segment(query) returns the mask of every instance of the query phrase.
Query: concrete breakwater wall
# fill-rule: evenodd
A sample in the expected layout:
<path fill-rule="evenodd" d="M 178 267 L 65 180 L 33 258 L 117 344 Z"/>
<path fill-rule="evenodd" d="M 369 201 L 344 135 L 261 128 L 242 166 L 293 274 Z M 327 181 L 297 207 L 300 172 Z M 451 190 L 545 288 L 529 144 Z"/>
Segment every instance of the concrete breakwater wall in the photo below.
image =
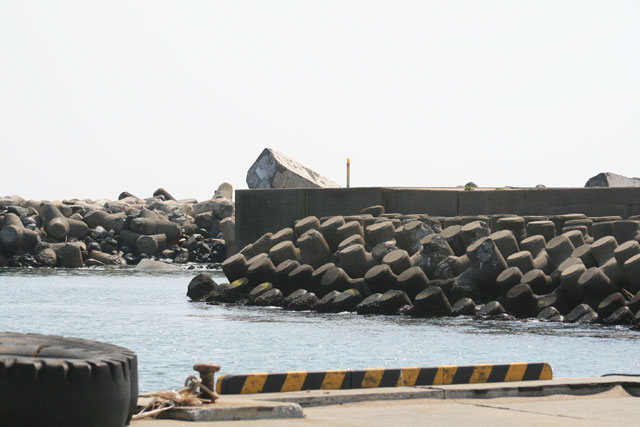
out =
<path fill-rule="evenodd" d="M 623 218 L 640 214 L 640 188 L 542 188 L 520 189 L 476 189 L 472 191 L 456 189 L 402 188 L 371 187 L 366 188 L 310 189 L 276 189 L 236 190 L 236 216 L 237 220 L 236 237 L 237 247 L 241 248 L 268 232 L 274 232 L 283 228 L 292 226 L 295 220 L 308 216 L 353 215 L 370 205 L 382 205 L 387 212 L 407 214 L 424 213 L 434 216 L 453 217 L 457 216 L 503 214 L 528 215 L 556 215 L 579 212 L 589 216 L 617 215 Z"/>
<path fill-rule="evenodd" d="M 322 217 L 308 216 L 274 233 L 268 232 L 223 263 L 222 268 L 230 283 L 218 285 L 206 276 L 199 276 L 190 283 L 188 296 L 213 303 L 244 303 L 258 305 L 277 305 L 294 310 L 316 310 L 322 312 L 356 311 L 361 314 L 407 314 L 418 317 L 461 315 L 492 316 L 498 318 L 538 318 L 542 320 L 635 325 L 640 318 L 640 215 L 623 219 L 619 216 L 587 216 L 582 213 L 546 216 L 518 216 L 505 214 L 447 217 L 436 217 L 423 214 L 404 214 L 386 213 L 382 205 L 366 207 L 356 215 Z"/>
<path fill-rule="evenodd" d="M 178 201 L 164 189 L 158 189 L 150 198 L 142 199 L 125 192 L 116 200 L 83 200 L 43 201 L 25 200 L 16 196 L 0 198 L 0 267 L 53 267 L 76 268 L 86 266 L 119 265 L 136 265 L 141 259 L 154 258 L 177 264 L 191 262 L 220 264 L 225 258 L 227 246 L 232 246 L 235 233 L 234 207 L 231 186 L 225 183 L 220 186 L 212 199 L 199 202 L 193 199 Z"/>

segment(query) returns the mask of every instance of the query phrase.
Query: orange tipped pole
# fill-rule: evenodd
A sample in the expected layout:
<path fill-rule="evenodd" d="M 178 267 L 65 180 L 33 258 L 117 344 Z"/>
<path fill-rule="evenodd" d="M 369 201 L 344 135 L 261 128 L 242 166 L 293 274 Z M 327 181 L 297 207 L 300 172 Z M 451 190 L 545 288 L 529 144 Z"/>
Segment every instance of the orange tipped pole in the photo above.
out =
<path fill-rule="evenodd" d="M 346 187 L 349 188 L 350 188 L 350 160 L 351 159 L 347 158 L 346 168 L 347 172 L 346 179 Z"/>

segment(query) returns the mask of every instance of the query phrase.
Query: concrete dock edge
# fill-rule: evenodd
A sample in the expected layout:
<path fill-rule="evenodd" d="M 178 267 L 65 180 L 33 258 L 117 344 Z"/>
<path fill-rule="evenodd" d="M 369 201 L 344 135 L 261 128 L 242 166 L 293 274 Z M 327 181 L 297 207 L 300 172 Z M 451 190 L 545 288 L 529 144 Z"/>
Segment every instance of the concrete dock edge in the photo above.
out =
<path fill-rule="evenodd" d="M 431 399 L 485 399 L 507 397 L 540 397 L 558 394 L 575 395 L 589 395 L 605 392 L 617 386 L 621 386 L 632 395 L 640 397 L 640 376 L 613 376 L 611 377 L 579 378 L 563 378 L 551 380 L 527 381 L 504 383 L 463 384 L 453 385 L 382 388 L 374 389 L 328 390 L 317 390 L 302 392 L 276 393 L 269 393 L 251 396 L 258 401 L 267 401 L 297 403 L 304 407 L 330 405 L 368 401 L 375 401 L 430 398 Z"/>
<path fill-rule="evenodd" d="M 177 407 L 161 414 L 160 419 L 169 419 L 196 422 L 215 421 L 250 420 L 281 419 L 294 418 L 303 418 L 304 414 L 301 406 L 294 402 L 278 402 L 256 401 L 246 400 L 242 401 L 228 400 L 211 405 L 207 405 L 195 407 Z"/>

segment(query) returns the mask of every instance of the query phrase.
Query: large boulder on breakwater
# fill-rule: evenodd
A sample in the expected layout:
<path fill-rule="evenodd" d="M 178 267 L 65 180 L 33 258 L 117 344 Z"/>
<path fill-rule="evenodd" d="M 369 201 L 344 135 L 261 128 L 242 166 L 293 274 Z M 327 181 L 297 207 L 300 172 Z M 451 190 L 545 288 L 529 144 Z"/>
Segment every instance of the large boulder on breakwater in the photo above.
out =
<path fill-rule="evenodd" d="M 604 172 L 598 174 L 591 178 L 586 182 L 585 187 L 640 187 L 640 178 L 631 178 L 609 172 Z"/>
<path fill-rule="evenodd" d="M 269 148 L 265 148 L 250 168 L 247 174 L 246 180 L 247 184 L 250 189 L 270 188 L 339 188 L 338 184 L 331 180 L 306 167 L 294 160 L 279 152 Z"/>

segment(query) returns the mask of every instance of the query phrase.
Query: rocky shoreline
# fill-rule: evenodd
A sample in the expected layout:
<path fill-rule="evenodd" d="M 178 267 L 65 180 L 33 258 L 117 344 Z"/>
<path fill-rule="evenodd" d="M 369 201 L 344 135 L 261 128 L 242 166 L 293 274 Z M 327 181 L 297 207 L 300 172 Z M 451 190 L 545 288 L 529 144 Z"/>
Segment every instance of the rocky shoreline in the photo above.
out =
<path fill-rule="evenodd" d="M 74 199 L 59 201 L 43 201 L 25 200 L 17 196 L 0 198 L 0 267 L 51 267 L 74 268 L 111 265 L 115 266 L 136 265 L 145 259 L 154 259 L 173 264 L 197 263 L 215 267 L 225 260 L 228 250 L 233 251 L 235 235 L 235 207 L 232 200 L 233 192 L 230 184 L 222 183 L 211 199 L 199 202 L 194 199 L 178 200 L 162 188 L 155 191 L 151 197 L 142 199 L 126 192 L 121 193 L 117 200 L 86 200 Z"/>
<path fill-rule="evenodd" d="M 196 276 L 189 284 L 187 294 L 191 299 L 212 304 L 224 303 L 282 307 L 293 310 L 315 310 L 319 312 L 356 312 L 360 314 L 410 315 L 417 317 L 472 315 L 497 319 L 535 318 L 545 321 L 638 325 L 640 318 L 640 218 L 600 217 L 572 214 L 544 217 L 501 215 L 445 218 L 418 214 L 408 215 L 385 212 L 383 206 L 371 206 L 358 215 L 302 218 L 290 227 L 263 236 L 223 262 L 222 269 L 230 283 L 216 284 L 207 273 Z"/>

